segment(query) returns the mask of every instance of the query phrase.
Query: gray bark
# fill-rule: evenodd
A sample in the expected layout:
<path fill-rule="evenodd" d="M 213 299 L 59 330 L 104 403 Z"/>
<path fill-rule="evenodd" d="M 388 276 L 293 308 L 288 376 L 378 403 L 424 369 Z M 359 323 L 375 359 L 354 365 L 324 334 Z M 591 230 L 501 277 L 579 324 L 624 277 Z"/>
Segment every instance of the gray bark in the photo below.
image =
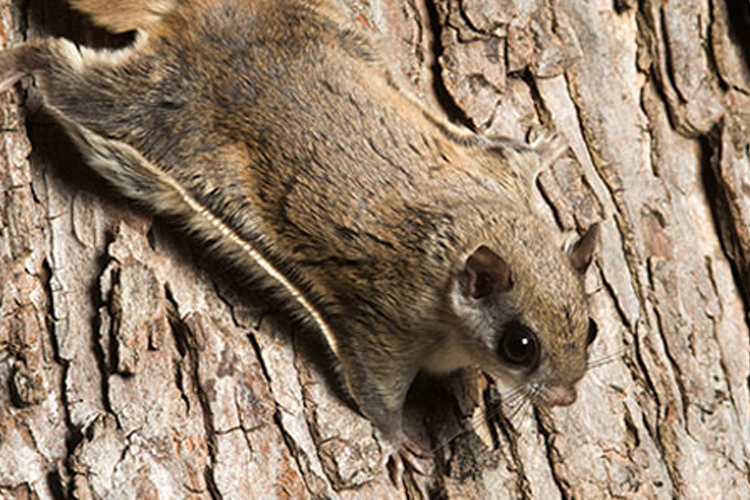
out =
<path fill-rule="evenodd" d="M 750 346 L 748 312 L 750 301 L 750 3 L 745 0 L 616 1 L 544 0 L 347 0 L 349 14 L 379 36 L 403 83 L 432 106 L 479 131 L 524 139 L 532 129 L 553 129 L 570 144 L 570 154 L 540 176 L 539 214 L 564 232 L 602 221 L 601 250 L 586 282 L 600 335 L 591 354 L 595 365 L 580 384 L 577 404 L 543 413 L 529 408 L 510 418 L 497 414 L 498 393 L 484 376 L 473 371 L 418 383 L 408 407 L 408 431 L 436 450 L 424 477 L 408 478 L 405 489 L 396 491 L 379 465 L 381 451 L 371 426 L 342 396 L 324 356 L 316 355 L 315 334 L 286 319 L 169 223 L 152 217 L 118 196 L 87 169 L 60 131 L 39 108 L 34 88 L 1 94 L 0 175 L 0 498 L 334 498 L 339 499 L 418 498 L 423 488 L 436 498 L 525 498 L 750 499 Z M 0 43 L 12 47 L 27 36 L 62 35 L 86 44 L 120 44 L 56 1 L 0 4 Z"/>

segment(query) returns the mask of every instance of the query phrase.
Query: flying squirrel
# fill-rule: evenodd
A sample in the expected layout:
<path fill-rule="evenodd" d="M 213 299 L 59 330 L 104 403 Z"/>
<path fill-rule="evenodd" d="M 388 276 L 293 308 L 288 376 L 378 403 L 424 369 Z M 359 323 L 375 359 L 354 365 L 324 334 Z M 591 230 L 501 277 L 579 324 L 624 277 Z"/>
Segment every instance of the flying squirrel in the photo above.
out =
<path fill-rule="evenodd" d="M 531 196 L 535 177 L 545 157 L 558 156 L 549 142 L 529 145 L 502 137 L 487 137 L 461 128 L 430 111 L 396 84 L 373 37 L 343 15 L 332 0 L 69 0 L 73 6 L 113 33 L 136 31 L 134 43 L 120 50 L 94 50 L 63 39 L 34 40 L 0 54 L 0 90 L 7 90 L 20 79 L 31 74 L 41 88 L 45 104 L 75 142 L 92 168 L 122 192 L 159 214 L 179 218 L 192 233 L 220 249 L 229 261 L 275 290 L 321 332 L 336 359 L 345 386 L 365 416 L 375 425 L 396 468 L 412 462 L 413 452 L 401 426 L 405 395 L 418 371 L 442 373 L 473 365 L 508 384 L 523 387 L 536 404 L 569 405 L 577 399 L 575 386 L 587 370 L 587 349 L 596 336 L 596 324 L 590 319 L 582 282 L 595 251 L 599 232 L 596 224 L 566 250 L 532 210 Z"/>

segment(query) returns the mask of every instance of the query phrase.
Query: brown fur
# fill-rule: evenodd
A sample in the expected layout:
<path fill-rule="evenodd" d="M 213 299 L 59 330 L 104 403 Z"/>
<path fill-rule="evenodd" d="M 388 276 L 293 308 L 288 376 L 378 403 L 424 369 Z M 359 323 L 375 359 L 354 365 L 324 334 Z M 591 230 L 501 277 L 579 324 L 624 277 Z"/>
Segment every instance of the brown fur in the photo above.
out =
<path fill-rule="evenodd" d="M 534 150 L 506 139 L 482 138 L 457 130 L 396 89 L 373 41 L 335 13 L 335 7 L 326 1 L 258 0 L 196 0 L 148 2 L 133 0 L 71 0 L 73 4 L 113 31 L 140 30 L 134 46 L 115 52 L 80 49 L 63 40 L 36 41 L 0 55 L 0 81 L 5 88 L 25 74 L 33 74 L 40 84 L 48 107 L 57 115 L 98 172 L 128 195 L 162 213 L 179 216 L 190 230 L 214 244 L 241 267 L 277 289 L 322 330 L 338 359 L 348 388 L 363 411 L 396 446 L 400 442 L 402 401 L 417 370 L 447 371 L 471 363 L 512 382 L 571 388 L 585 374 L 588 315 L 580 278 L 595 248 L 591 242 L 574 247 L 572 262 L 560 249 L 553 234 L 531 213 L 530 186 L 539 162 Z M 539 366 L 529 371 L 506 365 L 497 355 L 498 337 L 511 319 L 521 322 L 537 333 L 542 350 Z M 466 295 L 467 260 L 480 246 L 499 257 L 484 260 L 506 264 L 504 289 L 480 300 Z"/>
<path fill-rule="evenodd" d="M 79 11 L 89 14 L 95 22 L 101 26 L 110 30 L 114 33 L 118 33 L 145 28 L 155 23 L 177 6 L 179 0 L 70 0 L 70 4 Z"/>

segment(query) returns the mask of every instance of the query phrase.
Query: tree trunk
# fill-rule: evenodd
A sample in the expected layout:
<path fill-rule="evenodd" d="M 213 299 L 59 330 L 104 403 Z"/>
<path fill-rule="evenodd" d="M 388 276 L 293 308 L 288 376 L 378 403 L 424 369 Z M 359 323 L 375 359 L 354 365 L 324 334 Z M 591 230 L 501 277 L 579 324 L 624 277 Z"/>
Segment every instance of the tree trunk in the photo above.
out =
<path fill-rule="evenodd" d="M 601 250 L 586 282 L 600 333 L 575 406 L 543 412 L 525 406 L 516 416 L 499 414 L 499 393 L 485 376 L 471 371 L 417 383 L 408 403 L 407 430 L 435 454 L 425 462 L 426 476 L 407 475 L 403 489 L 394 489 L 380 464 L 381 449 L 369 422 L 355 411 L 340 390 L 313 332 L 290 322 L 181 232 L 123 199 L 88 170 L 53 120 L 41 110 L 33 86 L 3 94 L 0 166 L 0 493 L 3 498 L 102 498 L 373 499 L 418 498 L 426 490 L 432 498 L 543 499 L 569 498 L 750 499 L 750 347 L 747 312 L 750 301 L 750 3 L 746 0 L 554 0 L 347 0 L 348 14 L 378 36 L 404 84 L 433 107 L 478 131 L 525 138 L 533 128 L 554 130 L 571 146 L 568 156 L 540 175 L 537 211 L 559 230 L 580 230 L 602 220 Z M 130 40 L 108 36 L 56 0 L 2 3 L 2 46 L 16 45 L 27 36 L 62 35 L 84 44 L 119 46 Z"/>

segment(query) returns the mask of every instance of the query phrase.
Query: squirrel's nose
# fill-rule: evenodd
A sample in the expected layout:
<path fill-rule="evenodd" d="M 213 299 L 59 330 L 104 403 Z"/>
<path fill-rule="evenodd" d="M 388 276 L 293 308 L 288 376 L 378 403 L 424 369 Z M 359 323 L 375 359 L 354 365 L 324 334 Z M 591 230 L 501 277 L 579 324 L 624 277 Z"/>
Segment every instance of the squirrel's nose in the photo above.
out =
<path fill-rule="evenodd" d="M 541 393 L 541 403 L 545 406 L 551 407 L 556 406 L 568 406 L 574 403 L 577 398 L 577 392 L 575 386 L 552 385 L 554 386 L 545 386 Z"/>

